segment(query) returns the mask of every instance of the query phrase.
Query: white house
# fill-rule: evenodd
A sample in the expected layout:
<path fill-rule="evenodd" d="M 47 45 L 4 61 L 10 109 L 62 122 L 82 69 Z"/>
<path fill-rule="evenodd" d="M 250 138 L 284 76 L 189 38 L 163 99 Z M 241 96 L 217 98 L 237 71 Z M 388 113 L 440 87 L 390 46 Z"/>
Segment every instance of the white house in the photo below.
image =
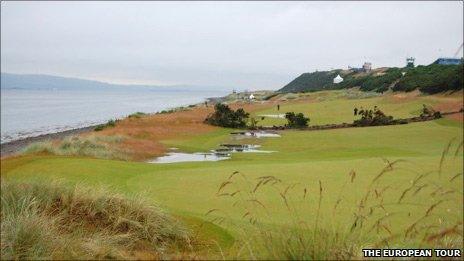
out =
<path fill-rule="evenodd" d="M 343 82 L 344 79 L 338 74 L 333 80 L 333 83 L 336 84 Z"/>

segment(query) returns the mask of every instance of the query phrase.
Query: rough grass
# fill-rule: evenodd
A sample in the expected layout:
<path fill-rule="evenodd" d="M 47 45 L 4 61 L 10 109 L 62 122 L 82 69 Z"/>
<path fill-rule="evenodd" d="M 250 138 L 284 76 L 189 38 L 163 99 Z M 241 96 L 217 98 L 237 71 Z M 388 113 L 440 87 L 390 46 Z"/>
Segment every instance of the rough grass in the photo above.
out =
<path fill-rule="evenodd" d="M 25 148 L 22 152 L 23 154 L 46 153 L 55 155 L 78 156 L 83 156 L 106 159 L 110 159 L 129 160 L 129 151 L 120 148 L 119 144 L 125 140 L 125 138 L 120 136 L 101 136 L 91 135 L 89 136 L 71 136 L 59 141 L 47 141 L 34 143 Z"/>
<path fill-rule="evenodd" d="M 104 189 L 88 188 L 80 186 L 68 186 L 62 183 L 30 182 L 18 182 L 2 180 L 1 191 L 1 256 L 2 260 L 11 259 L 109 259 L 119 259 L 132 258 L 136 255 L 142 253 L 147 257 L 156 258 L 164 258 L 174 251 L 182 253 L 190 248 L 188 232 L 180 223 L 158 208 L 147 202 L 141 197 L 127 198 Z"/>
<path fill-rule="evenodd" d="M 392 161 L 385 160 L 385 166 L 376 173 L 362 190 L 362 194 L 353 202 L 346 200 L 356 187 L 354 182 L 358 178 L 355 170 L 350 171 L 344 178 L 343 188 L 338 191 L 331 190 L 320 180 L 315 188 L 299 183 L 289 183 L 284 180 L 271 175 L 261 176 L 251 180 L 248 175 L 235 171 L 217 187 L 216 197 L 221 198 L 227 205 L 221 208 L 210 209 L 206 214 L 214 222 L 243 228 L 240 247 L 231 254 L 236 258 L 243 259 L 287 260 L 345 260 L 362 258 L 361 248 L 412 248 L 459 249 L 463 250 L 463 237 L 464 231 L 462 217 L 463 191 L 457 184 L 462 184 L 463 173 L 443 172 L 445 164 L 451 164 L 462 151 L 462 141 L 458 142 L 451 140 L 443 149 L 440 161 L 435 170 L 423 172 L 414 168 L 400 174 L 410 177 L 410 182 L 401 184 L 384 180 L 386 176 L 395 175 L 398 170 L 403 170 L 410 164 L 405 160 L 400 159 Z M 277 213 L 275 205 L 283 205 L 287 213 L 286 221 L 280 226 L 271 226 L 273 218 Z M 237 212 L 241 214 L 241 219 L 232 218 Z M 269 194 L 274 194 L 275 200 L 269 202 Z M 242 220 L 246 220 L 249 225 L 245 229 Z M 424 201 L 424 195 L 428 200 Z M 327 197 L 333 200 L 327 201 Z"/>

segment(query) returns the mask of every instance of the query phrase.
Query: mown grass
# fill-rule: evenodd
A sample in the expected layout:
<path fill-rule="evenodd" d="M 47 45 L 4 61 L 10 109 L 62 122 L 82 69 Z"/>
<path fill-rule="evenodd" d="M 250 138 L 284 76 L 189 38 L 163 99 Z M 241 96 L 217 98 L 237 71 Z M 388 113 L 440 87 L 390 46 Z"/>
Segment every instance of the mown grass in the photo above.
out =
<path fill-rule="evenodd" d="M 354 169 L 341 178 L 345 180 L 341 190 L 334 191 L 319 179 L 317 186 L 312 187 L 299 182 L 291 183 L 271 175 L 262 176 L 252 179 L 244 173 L 235 171 L 217 187 L 216 197 L 222 198 L 226 206 L 211 209 L 205 213 L 214 222 L 224 225 L 242 227 L 242 240 L 230 255 L 245 259 L 286 260 L 344 260 L 361 258 L 361 248 L 411 248 L 464 249 L 463 244 L 464 229 L 462 219 L 463 192 L 462 187 L 463 172 L 443 172 L 445 166 L 461 160 L 463 142 L 452 140 L 444 148 L 439 162 L 434 170 L 425 172 L 420 171 L 405 160 L 385 161 L 385 166 L 376 173 L 362 190 L 361 196 L 352 201 L 350 194 L 355 187 L 355 181 L 360 178 Z M 280 226 L 273 226 L 272 222 L 277 214 L 276 204 L 285 207 L 287 216 Z M 398 183 L 384 178 L 398 174 L 406 176 L 411 182 Z M 269 201 L 269 194 L 275 194 L 274 200 Z M 241 220 L 236 219 L 237 212 L 242 214 Z M 246 220 L 249 225 L 245 229 L 242 220 Z M 429 199 L 424 202 L 424 196 Z"/>
<path fill-rule="evenodd" d="M 345 199 L 352 201 L 361 196 L 361 190 L 368 185 L 367 180 L 383 167 L 383 158 L 394 159 L 406 159 L 422 172 L 436 168 L 444 146 L 450 139 L 462 136 L 462 127 L 440 125 L 437 121 L 406 125 L 307 132 L 303 131 L 286 131 L 281 133 L 283 137 L 256 140 L 252 139 L 241 141 L 247 143 L 262 143 L 262 150 L 272 150 L 278 152 L 267 154 L 234 154 L 231 160 L 220 162 L 203 162 L 155 165 L 142 163 L 63 157 L 37 157 L 33 160 L 15 163 L 13 159 L 2 162 L 2 167 L 9 170 L 1 174 L 16 179 L 28 179 L 35 176 L 55 178 L 64 178 L 76 182 L 85 182 L 91 185 L 102 183 L 110 184 L 130 193 L 145 191 L 149 197 L 172 211 L 185 213 L 202 218 L 205 212 L 212 208 L 220 208 L 225 204 L 213 196 L 217 186 L 235 170 L 247 174 L 251 179 L 267 175 L 272 175 L 290 182 L 297 182 L 316 185 L 320 179 L 329 190 L 336 191 L 343 188 L 345 175 L 355 168 L 358 175 L 353 188 Z M 410 178 L 399 170 L 396 175 L 387 176 L 385 181 L 401 184 L 409 182 Z M 282 224 L 286 219 L 285 210 L 279 205 L 271 223 Z M 445 167 L 447 172 L 456 173 L 462 168 L 462 162 L 457 161 Z M 178 139 L 176 145 L 192 146 L 188 139 Z M 271 203 L 280 199 L 270 194 L 266 198 Z M 223 138 L 228 140 L 229 132 L 223 132 Z M 191 150 L 201 149 L 201 142 Z M 209 133 L 219 141 L 220 137 Z M 229 228 L 236 236 L 235 228 Z M 324 199 L 335 201 L 334 197 Z M 9 168 L 10 163 L 16 166 Z"/>
<path fill-rule="evenodd" d="M 325 92 L 312 93 L 307 95 L 307 100 L 298 102 L 281 104 L 279 112 L 276 106 L 270 109 L 263 110 L 254 112 L 252 116 L 257 117 L 260 115 L 279 114 L 284 114 L 287 112 L 299 112 L 303 113 L 310 118 L 309 125 L 316 125 L 342 123 L 352 123 L 354 119 L 358 119 L 354 115 L 353 110 L 355 107 L 359 108 L 372 108 L 377 105 L 383 112 L 396 118 L 406 118 L 420 115 L 422 106 L 424 104 L 432 106 L 441 103 L 449 101 L 450 99 L 459 100 L 460 96 L 429 96 L 407 97 L 401 98 L 403 94 L 392 94 L 376 97 L 352 97 L 348 95 L 347 91 L 327 91 Z M 262 126 L 283 125 L 287 122 L 284 119 L 267 117 L 258 124 Z"/>
<path fill-rule="evenodd" d="M 55 181 L 51 182 L 39 181 L 18 182 L 2 180 L 1 191 L 1 256 L 2 260 L 11 259 L 104 259 L 123 259 L 143 256 L 147 258 L 162 258 L 169 254 L 186 251 L 191 247 L 188 231 L 182 224 L 142 197 L 127 198 L 101 188 L 77 186 L 70 186 Z"/>
<path fill-rule="evenodd" d="M 277 151 L 269 154 L 235 154 L 228 161 L 167 164 L 153 164 L 61 156 L 36 156 L 32 155 L 2 160 L 2 178 L 25 182 L 35 177 L 55 179 L 63 178 L 72 183 L 84 183 L 91 187 L 103 184 L 109 184 L 129 195 L 144 191 L 149 202 L 159 202 L 160 206 L 181 217 L 209 220 L 226 229 L 239 243 L 227 251 L 231 241 L 229 236 L 219 237 L 217 242 L 230 242 L 213 249 L 220 249 L 225 257 L 247 259 L 278 259 L 335 258 L 342 259 L 359 257 L 361 248 L 373 247 L 390 233 L 381 227 L 368 231 L 385 212 L 378 208 L 359 231 L 349 232 L 355 220 L 354 213 L 365 216 L 369 213 L 369 208 L 378 203 L 374 192 L 389 186 L 382 196 L 388 213 L 401 212 L 388 217 L 386 226 L 394 234 L 405 230 L 426 213 L 428 208 L 442 199 L 446 199 L 435 207 L 420 225 L 437 225 L 427 232 L 441 232 L 452 231 L 457 219 L 462 218 L 462 174 L 462 150 L 457 150 L 463 131 L 462 123 L 440 118 L 441 120 L 404 125 L 317 131 L 282 131 L 282 138 L 248 139 L 237 141 L 243 143 L 261 144 L 263 150 Z M 266 208 L 250 201 L 233 206 L 235 198 L 227 196 L 218 196 L 218 187 L 236 171 L 244 175 L 254 188 L 262 176 L 272 176 L 283 181 L 277 187 L 265 186 L 257 190 L 256 197 Z M 192 152 L 209 150 L 221 143 L 231 142 L 228 129 L 217 129 L 192 136 L 178 136 L 161 139 L 166 147 L 175 147 Z M 388 247 L 421 247 L 428 243 L 432 246 L 454 246 L 461 241 L 457 240 L 432 241 L 422 245 L 420 236 L 405 239 L 404 235 L 390 239 Z M 396 204 L 402 193 L 412 185 L 417 176 L 429 172 L 434 172 L 413 186 L 430 184 L 416 193 L 417 187 L 411 188 L 401 205 Z M 402 160 L 393 170 L 385 173 L 371 186 L 372 181 L 386 165 L 385 159 L 391 162 Z M 253 224 L 245 215 L 247 207 L 253 210 L 260 218 Z M 372 191 L 362 212 L 358 212 L 358 206 L 368 191 Z M 285 195 L 293 212 L 289 210 L 280 193 L 294 185 Z M 446 157 L 442 160 L 443 150 L 452 139 L 454 147 L 449 149 Z M 410 110 L 401 102 L 392 107 L 405 111 Z M 222 211 L 214 211 L 205 216 L 211 209 L 229 210 L 226 216 Z M 308 227 L 301 227 L 301 220 L 306 223 Z M 320 184 L 323 189 L 321 198 L 319 192 Z M 357 176 L 351 181 L 353 170 Z M 305 247 L 315 245 L 317 250 Z M 417 202 L 422 205 L 405 204 Z M 439 187 L 443 188 L 433 194 Z M 234 193 L 228 190 L 223 193 Z"/>

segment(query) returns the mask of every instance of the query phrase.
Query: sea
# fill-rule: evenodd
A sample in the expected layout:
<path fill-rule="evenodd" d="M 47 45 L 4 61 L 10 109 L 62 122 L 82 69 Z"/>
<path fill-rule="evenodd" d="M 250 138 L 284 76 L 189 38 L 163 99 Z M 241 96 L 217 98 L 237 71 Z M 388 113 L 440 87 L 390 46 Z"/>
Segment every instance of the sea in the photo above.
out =
<path fill-rule="evenodd" d="M 34 89 L 1 89 L 1 143 L 9 142 L 20 139 L 104 123 L 111 119 L 119 119 L 136 112 L 153 113 L 181 106 L 204 102 L 207 98 L 224 96 L 228 91 L 207 89 L 203 90 L 199 86 L 191 90 L 177 90 L 133 88 L 109 88 L 88 90 Z"/>

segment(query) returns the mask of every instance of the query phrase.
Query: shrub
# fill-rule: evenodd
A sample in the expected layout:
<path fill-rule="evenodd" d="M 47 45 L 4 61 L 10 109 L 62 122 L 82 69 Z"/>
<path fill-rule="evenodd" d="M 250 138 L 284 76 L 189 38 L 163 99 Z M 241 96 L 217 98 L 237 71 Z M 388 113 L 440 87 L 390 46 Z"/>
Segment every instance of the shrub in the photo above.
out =
<path fill-rule="evenodd" d="M 317 91 L 322 90 L 327 87 L 333 86 L 333 79 L 341 70 L 334 70 L 332 71 L 318 71 L 310 73 L 304 73 L 299 76 L 278 91 L 283 93 L 292 92 L 300 92 Z"/>
<path fill-rule="evenodd" d="M 394 123 L 394 120 L 392 116 L 388 116 L 386 115 L 379 109 L 378 109 L 376 105 L 373 110 L 369 109 L 363 110 L 363 109 L 359 111 L 358 115 L 361 115 L 361 119 L 356 120 L 352 123 L 356 126 L 374 126 L 389 125 Z"/>
<path fill-rule="evenodd" d="M 96 126 L 94 130 L 95 131 L 100 131 L 106 128 L 113 127 L 115 127 L 117 122 L 120 120 L 115 120 L 111 119 L 105 124 L 101 124 Z"/>
<path fill-rule="evenodd" d="M 207 117 L 205 120 L 206 123 L 217 126 L 233 128 L 242 128 L 246 127 L 246 121 L 249 117 L 249 113 L 245 112 L 241 107 L 235 111 L 231 109 L 228 105 L 217 103 L 215 106 L 215 112 Z"/>
<path fill-rule="evenodd" d="M 146 113 L 141 112 L 138 112 L 131 114 L 127 117 L 130 118 L 140 118 L 147 115 Z"/>
<path fill-rule="evenodd" d="M 298 128 L 307 127 L 310 120 L 309 118 L 305 117 L 303 113 L 300 113 L 296 114 L 293 112 L 287 112 L 285 115 L 286 120 L 287 118 L 288 124 L 285 126 L 292 128 Z"/>
<path fill-rule="evenodd" d="M 264 97 L 263 100 L 269 100 L 275 97 L 280 94 L 279 92 L 275 92 L 275 93 L 270 94 Z"/>
<path fill-rule="evenodd" d="M 383 92 L 388 90 L 391 84 L 392 84 L 398 79 L 401 77 L 401 69 L 397 68 L 391 68 L 386 71 L 384 75 L 376 76 L 372 76 L 366 77 L 365 81 L 360 84 L 361 88 L 360 89 L 364 91 L 372 91 Z"/>
<path fill-rule="evenodd" d="M 251 119 L 250 117 L 250 123 L 249 125 L 250 129 L 256 129 L 258 126 L 259 120 L 255 119 L 257 118 L 252 117 Z"/>
<path fill-rule="evenodd" d="M 442 116 L 440 111 L 436 111 L 432 108 L 423 104 L 422 113 L 421 111 L 420 117 L 423 118 L 427 118 L 432 117 L 437 119 L 442 117 Z"/>
<path fill-rule="evenodd" d="M 463 64 L 459 65 L 445 65 L 434 64 L 426 66 L 419 66 L 415 68 L 408 69 L 406 75 L 400 79 L 400 80 L 393 88 L 394 91 L 412 91 L 416 89 L 420 89 L 423 92 L 431 94 L 450 90 L 453 91 L 463 89 Z"/>
<path fill-rule="evenodd" d="M 82 186 L 72 186 L 55 182 L 15 182 L 2 180 L 1 187 L 1 259 L 33 259 L 127 259 L 129 253 L 142 248 L 149 252 L 160 257 L 172 249 L 180 247 L 186 249 L 189 245 L 188 231 L 177 221 L 157 207 L 150 204 L 141 197 L 128 198 L 104 189 L 87 188 Z"/>

